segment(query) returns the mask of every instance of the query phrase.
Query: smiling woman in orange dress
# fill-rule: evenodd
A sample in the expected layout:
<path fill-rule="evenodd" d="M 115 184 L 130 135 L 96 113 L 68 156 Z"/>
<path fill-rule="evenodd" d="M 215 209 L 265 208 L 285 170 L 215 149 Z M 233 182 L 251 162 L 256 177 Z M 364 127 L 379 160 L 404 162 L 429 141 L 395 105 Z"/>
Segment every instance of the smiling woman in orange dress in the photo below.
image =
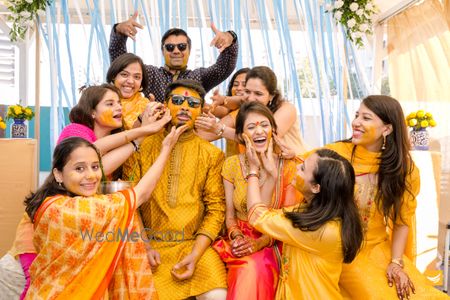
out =
<path fill-rule="evenodd" d="M 26 210 L 35 227 L 34 242 L 39 253 L 30 268 L 31 284 L 26 296 L 27 299 L 55 298 L 101 298 L 105 296 L 112 298 L 128 297 L 132 299 L 157 298 L 153 283 L 150 266 L 142 238 L 128 243 L 129 238 L 108 240 L 108 235 L 128 231 L 131 236 L 140 229 L 134 214 L 135 210 L 145 201 L 153 190 L 162 172 L 172 149 L 185 126 L 171 132 L 163 142 L 161 154 L 146 174 L 134 188 L 108 195 L 98 195 L 97 191 L 102 175 L 99 151 L 90 142 L 78 137 L 72 137 L 64 140 L 55 148 L 51 173 L 40 188 L 25 199 Z M 95 235 L 91 238 L 80 233 L 90 231 Z"/>

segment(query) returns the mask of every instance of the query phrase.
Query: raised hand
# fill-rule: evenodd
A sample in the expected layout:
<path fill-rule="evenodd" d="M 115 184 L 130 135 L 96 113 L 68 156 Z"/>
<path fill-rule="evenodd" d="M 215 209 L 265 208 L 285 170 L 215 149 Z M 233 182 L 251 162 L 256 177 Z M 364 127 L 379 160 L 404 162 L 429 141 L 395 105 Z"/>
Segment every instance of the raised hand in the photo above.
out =
<path fill-rule="evenodd" d="M 175 127 L 172 127 L 170 132 L 165 138 L 162 143 L 162 151 L 166 149 L 166 150 L 171 151 L 173 147 L 176 143 L 181 134 L 189 127 L 187 125 L 183 125 L 175 129 Z"/>
<path fill-rule="evenodd" d="M 293 159 L 296 155 L 296 153 L 290 148 L 283 143 L 279 137 L 275 134 L 273 134 L 273 138 L 276 144 L 279 148 L 281 152 L 281 156 L 286 159 Z"/>
<path fill-rule="evenodd" d="M 135 36 L 137 32 L 137 28 L 141 29 L 145 28 L 142 25 L 137 22 L 138 12 L 136 11 L 128 20 L 117 24 L 116 29 L 115 27 L 116 32 L 129 37 L 133 40 L 135 40 Z"/>
<path fill-rule="evenodd" d="M 261 155 L 261 159 L 263 167 L 267 172 L 268 174 L 272 176 L 277 177 L 277 169 L 273 154 L 273 139 L 270 139 L 269 142 L 267 150 L 263 153 Z"/>
<path fill-rule="evenodd" d="M 204 130 L 210 132 L 215 133 L 221 129 L 217 127 L 217 123 L 216 118 L 210 111 L 207 113 L 202 113 L 202 115 L 198 116 L 196 120 L 195 121 L 195 128 L 197 129 Z"/>
<path fill-rule="evenodd" d="M 210 46 L 214 46 L 221 52 L 232 44 L 233 40 L 233 36 L 228 32 L 222 32 L 218 30 L 214 24 L 215 23 L 211 23 L 211 28 L 214 32 L 215 36 L 212 41 L 211 40 Z"/>
<path fill-rule="evenodd" d="M 213 101 L 213 103 L 211 105 L 210 112 L 214 112 L 215 108 L 224 104 L 225 96 L 219 94 L 219 90 L 217 89 L 215 90 L 214 90 L 213 94 L 211 97 L 211 98 Z"/>
<path fill-rule="evenodd" d="M 242 134 L 246 147 L 246 154 L 249 164 L 250 171 L 260 170 L 259 169 L 261 164 L 255 149 L 252 142 L 248 136 L 244 133 Z"/>
<path fill-rule="evenodd" d="M 162 103 L 156 102 L 149 102 L 151 103 L 147 104 L 146 108 L 143 114 L 142 115 L 142 126 L 152 123 L 160 119 L 164 115 L 165 111 L 164 105 Z"/>

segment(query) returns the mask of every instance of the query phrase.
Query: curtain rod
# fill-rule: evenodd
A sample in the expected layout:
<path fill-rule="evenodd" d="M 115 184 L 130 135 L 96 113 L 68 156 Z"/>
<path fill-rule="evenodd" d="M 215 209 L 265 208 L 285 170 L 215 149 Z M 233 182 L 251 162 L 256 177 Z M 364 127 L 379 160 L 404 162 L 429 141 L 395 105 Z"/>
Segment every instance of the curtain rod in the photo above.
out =
<path fill-rule="evenodd" d="M 406 0 L 408 1 L 404 1 L 404 3 L 400 3 L 400 4 L 396 6 L 386 13 L 386 15 L 382 16 L 378 22 L 378 24 L 382 24 L 389 20 L 391 18 L 399 14 L 410 7 L 414 5 L 418 2 L 424 0 Z"/>

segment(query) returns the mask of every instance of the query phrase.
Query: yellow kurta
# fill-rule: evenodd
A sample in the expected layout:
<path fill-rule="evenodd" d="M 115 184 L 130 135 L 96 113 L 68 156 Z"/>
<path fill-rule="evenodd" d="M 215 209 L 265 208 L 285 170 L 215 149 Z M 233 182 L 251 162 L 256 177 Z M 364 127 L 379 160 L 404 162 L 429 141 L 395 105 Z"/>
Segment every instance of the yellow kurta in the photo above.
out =
<path fill-rule="evenodd" d="M 276 299 L 341 299 L 338 282 L 343 263 L 340 222 L 336 221 L 329 221 L 319 229 L 315 231 L 302 231 L 293 227 L 292 222 L 284 216 L 283 209 L 273 210 L 264 205 L 256 205 L 249 211 L 249 221 L 257 230 L 283 242 L 282 259 L 280 278 L 276 295 Z"/>
<path fill-rule="evenodd" d="M 147 105 L 150 101 L 139 92 L 138 91 L 135 95 L 130 98 L 121 98 L 122 112 L 124 127 L 127 130 L 131 129 L 136 121 L 138 116 L 143 113 Z"/>
<path fill-rule="evenodd" d="M 365 236 L 363 247 L 355 259 L 351 264 L 344 264 L 340 281 L 341 288 L 353 299 L 380 299 L 380 294 L 385 299 L 398 299 L 395 288 L 387 285 L 386 269 L 391 259 L 391 241 L 387 231 L 388 227 L 381 212 L 377 209 L 374 200 L 377 191 L 376 187 L 379 158 L 380 153 L 370 152 L 361 147 L 356 147 L 355 155 L 352 163 L 356 174 L 355 199 L 362 219 Z M 411 194 L 406 191 L 400 210 L 400 217 L 395 223 L 409 226 L 411 232 L 403 259 L 405 263 L 405 270 L 415 286 L 416 293 L 409 298 L 414 299 L 449 299 L 446 295 L 434 288 L 416 268 L 409 258 L 414 258 L 415 252 L 415 210 L 417 205 L 416 197 L 420 189 L 419 169 L 415 165 L 413 171 L 407 179 L 407 183 L 411 186 Z M 341 142 L 325 146 L 328 148 L 334 150 L 350 161 L 354 144 Z"/>
<path fill-rule="evenodd" d="M 156 187 L 149 200 L 141 206 L 142 219 L 150 240 L 150 246 L 158 251 L 161 256 L 161 264 L 154 273 L 155 286 L 161 299 L 182 299 L 201 294 L 215 288 L 226 288 L 226 273 L 225 268 L 218 254 L 209 246 L 197 264 L 193 277 L 183 281 L 176 281 L 172 279 L 170 271 L 175 264 L 191 251 L 197 234 L 202 234 L 209 237 L 213 242 L 218 234 L 224 221 L 225 204 L 222 179 L 220 174 L 224 159 L 223 153 L 212 144 L 196 136 L 190 131 L 183 134 L 172 151 L 171 156 Z M 146 138 L 141 145 L 140 152 L 135 154 L 124 166 L 124 175 L 137 181 L 150 167 L 156 159 L 160 152 L 165 133 L 161 132 Z"/>

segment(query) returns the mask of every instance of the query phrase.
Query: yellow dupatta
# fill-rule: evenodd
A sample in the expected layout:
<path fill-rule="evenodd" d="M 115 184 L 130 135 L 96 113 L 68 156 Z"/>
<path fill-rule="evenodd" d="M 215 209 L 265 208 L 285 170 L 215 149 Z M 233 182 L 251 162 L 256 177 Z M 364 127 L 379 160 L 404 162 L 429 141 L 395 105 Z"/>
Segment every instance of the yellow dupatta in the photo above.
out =
<path fill-rule="evenodd" d="M 40 252 L 30 269 L 31 285 L 26 298 L 35 299 L 45 299 L 50 298 L 59 299 L 80 298 L 100 299 L 106 296 L 121 297 L 139 299 L 139 295 L 153 297 L 155 293 L 144 245 L 143 251 L 127 251 L 127 247 L 136 248 L 144 244 L 126 242 L 126 238 L 119 238 L 118 233 L 133 232 L 136 228 L 134 214 L 136 203 L 134 190 L 127 190 L 109 195 L 97 195 L 90 197 L 71 197 L 59 195 L 46 199 L 38 210 L 35 216 L 35 234 L 34 241 Z M 145 258 L 139 261 L 140 267 L 144 266 L 143 272 L 134 275 L 132 282 L 123 267 L 133 269 L 134 265 L 126 261 L 135 257 L 123 257 L 124 252 Z M 109 239 L 107 233 L 111 233 L 113 238 Z M 120 276 L 116 276 L 119 266 Z M 97 234 L 102 235 L 102 242 Z M 113 281 L 113 289 L 109 287 Z M 124 266 L 124 261 L 129 264 Z M 91 235 L 86 234 L 90 231 Z"/>
<path fill-rule="evenodd" d="M 143 113 L 146 107 L 150 100 L 142 95 L 141 92 L 137 92 L 130 98 L 121 98 L 122 112 L 124 127 L 127 130 L 131 129 L 136 121 L 139 115 Z"/>

